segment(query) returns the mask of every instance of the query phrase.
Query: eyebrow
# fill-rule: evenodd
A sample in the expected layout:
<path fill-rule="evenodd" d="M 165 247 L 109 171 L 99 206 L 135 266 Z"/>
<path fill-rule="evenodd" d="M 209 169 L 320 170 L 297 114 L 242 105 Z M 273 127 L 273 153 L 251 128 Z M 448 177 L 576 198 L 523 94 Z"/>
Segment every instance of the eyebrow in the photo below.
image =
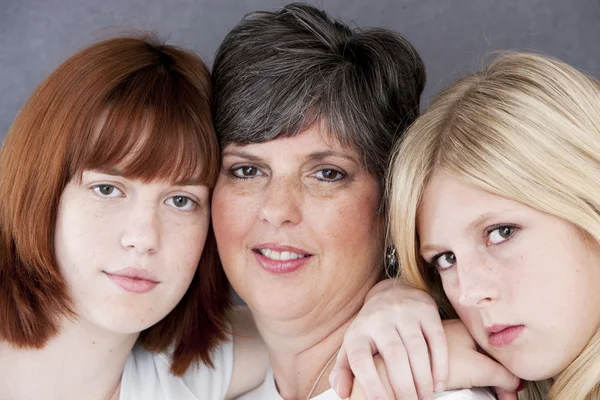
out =
<path fill-rule="evenodd" d="M 108 168 L 93 168 L 99 173 L 114 176 L 123 176 L 123 174 L 121 170 L 115 167 L 112 167 Z"/>
<path fill-rule="evenodd" d="M 309 159 L 313 161 L 319 161 L 330 156 L 343 158 L 354 163 L 359 164 L 359 163 L 355 157 L 341 152 L 337 152 L 332 150 L 326 150 L 310 153 L 308 156 Z M 223 152 L 223 157 L 228 156 L 235 156 L 253 161 L 261 161 L 261 157 L 255 155 L 243 150 L 228 150 Z"/>
<path fill-rule="evenodd" d="M 234 156 L 254 161 L 258 161 L 262 159 L 261 158 L 246 151 L 242 150 L 228 150 L 223 152 L 222 157 L 229 156 Z"/>

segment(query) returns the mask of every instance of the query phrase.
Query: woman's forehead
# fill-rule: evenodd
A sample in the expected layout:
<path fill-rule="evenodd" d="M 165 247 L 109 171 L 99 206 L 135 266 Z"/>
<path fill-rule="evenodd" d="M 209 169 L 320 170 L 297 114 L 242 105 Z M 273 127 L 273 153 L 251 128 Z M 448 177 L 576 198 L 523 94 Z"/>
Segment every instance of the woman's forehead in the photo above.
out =
<path fill-rule="evenodd" d="M 336 135 L 331 134 L 326 130 L 316 124 L 311 127 L 294 135 L 278 137 L 272 140 L 256 143 L 249 143 L 245 144 L 235 143 L 230 144 L 224 147 L 223 152 L 223 156 L 235 154 L 242 154 L 249 158 L 264 156 L 266 152 L 278 152 L 285 151 L 296 154 L 301 153 L 316 159 L 331 156 L 346 158 L 361 165 L 359 154 L 357 150 L 351 146 L 342 144 Z"/>

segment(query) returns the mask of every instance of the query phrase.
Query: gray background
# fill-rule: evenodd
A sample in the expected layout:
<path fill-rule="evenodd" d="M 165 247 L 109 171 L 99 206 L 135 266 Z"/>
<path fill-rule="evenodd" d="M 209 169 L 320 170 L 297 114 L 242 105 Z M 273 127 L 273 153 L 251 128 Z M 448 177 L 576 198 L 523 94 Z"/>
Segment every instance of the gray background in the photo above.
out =
<path fill-rule="evenodd" d="M 600 76 L 600 46 L 596 43 L 600 37 L 600 0 L 342 0 L 309 1 L 354 26 L 376 26 L 394 29 L 405 35 L 419 50 L 427 66 L 428 82 L 423 100 L 424 107 L 438 90 L 469 70 L 479 67 L 485 54 L 494 49 L 525 49 L 549 53 L 595 76 Z M 194 49 L 210 65 L 218 45 L 229 29 L 249 11 L 275 9 L 289 2 L 283 0 L 0 0 L 0 140 L 4 136 L 17 112 L 33 89 L 62 61 L 78 49 L 94 41 L 134 28 L 154 30 L 171 43 Z"/>

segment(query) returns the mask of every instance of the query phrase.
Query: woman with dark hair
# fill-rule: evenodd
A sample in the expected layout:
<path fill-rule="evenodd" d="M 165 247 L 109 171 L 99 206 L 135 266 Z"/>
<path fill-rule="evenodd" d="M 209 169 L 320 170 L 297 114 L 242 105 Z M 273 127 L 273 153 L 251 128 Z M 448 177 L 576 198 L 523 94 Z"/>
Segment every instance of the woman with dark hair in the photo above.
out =
<path fill-rule="evenodd" d="M 258 12 L 250 14 L 229 33 L 218 50 L 213 69 L 214 121 L 222 153 L 221 170 L 214 190 L 212 216 L 221 261 L 232 285 L 249 306 L 267 348 L 272 368 L 262 386 L 241 398 L 246 399 L 338 399 L 325 376 L 330 371 L 347 329 L 357 315 L 370 289 L 385 276 L 385 203 L 382 184 L 393 145 L 418 114 L 420 96 L 425 83 L 425 72 L 421 59 L 412 45 L 400 35 L 385 29 L 352 30 L 311 5 L 293 3 L 276 12 Z M 395 386 L 389 397 L 417 398 L 415 387 Z M 449 398 L 492 398 L 487 393 L 467 390 L 443 395 Z M 412 357 L 409 364 L 417 371 L 430 371 L 429 357 Z M 432 397 L 432 389 L 418 392 L 419 398 Z"/>

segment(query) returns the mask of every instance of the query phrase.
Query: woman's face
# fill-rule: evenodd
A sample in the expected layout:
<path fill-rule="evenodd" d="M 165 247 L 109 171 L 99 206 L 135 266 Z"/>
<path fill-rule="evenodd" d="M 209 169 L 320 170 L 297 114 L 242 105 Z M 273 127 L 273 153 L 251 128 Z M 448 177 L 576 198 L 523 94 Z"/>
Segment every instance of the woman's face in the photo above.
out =
<path fill-rule="evenodd" d="M 421 256 L 439 270 L 445 292 L 460 317 L 481 347 L 519 377 L 530 380 L 538 380 L 556 376 L 578 355 L 598 328 L 600 320 L 600 247 L 569 222 L 533 209 L 520 203 L 488 193 L 446 172 L 437 172 L 427 186 L 418 215 L 418 228 Z"/>
<path fill-rule="evenodd" d="M 246 145 L 229 145 L 224 149 L 221 170 L 213 195 L 212 212 L 214 228 L 220 255 L 226 273 L 233 287 L 248 304 L 258 320 L 265 315 L 269 321 L 298 319 L 310 315 L 312 319 L 329 318 L 337 311 L 358 302 L 362 303 L 365 294 L 376 281 L 381 269 L 383 256 L 382 235 L 383 219 L 376 214 L 382 195 L 377 179 L 362 167 L 356 152 L 342 146 L 315 126 L 293 137 L 277 139 L 269 142 Z"/>
<path fill-rule="evenodd" d="M 80 182 L 73 180 L 68 183 L 61 196 L 55 231 L 55 248 L 58 265 L 69 286 L 79 319 L 108 331 L 124 333 L 137 333 L 155 324 L 169 313 L 184 295 L 196 271 L 206 237 L 209 224 L 209 188 L 199 185 L 183 185 L 160 182 L 145 183 L 125 178 L 116 172 L 85 171 Z"/>

